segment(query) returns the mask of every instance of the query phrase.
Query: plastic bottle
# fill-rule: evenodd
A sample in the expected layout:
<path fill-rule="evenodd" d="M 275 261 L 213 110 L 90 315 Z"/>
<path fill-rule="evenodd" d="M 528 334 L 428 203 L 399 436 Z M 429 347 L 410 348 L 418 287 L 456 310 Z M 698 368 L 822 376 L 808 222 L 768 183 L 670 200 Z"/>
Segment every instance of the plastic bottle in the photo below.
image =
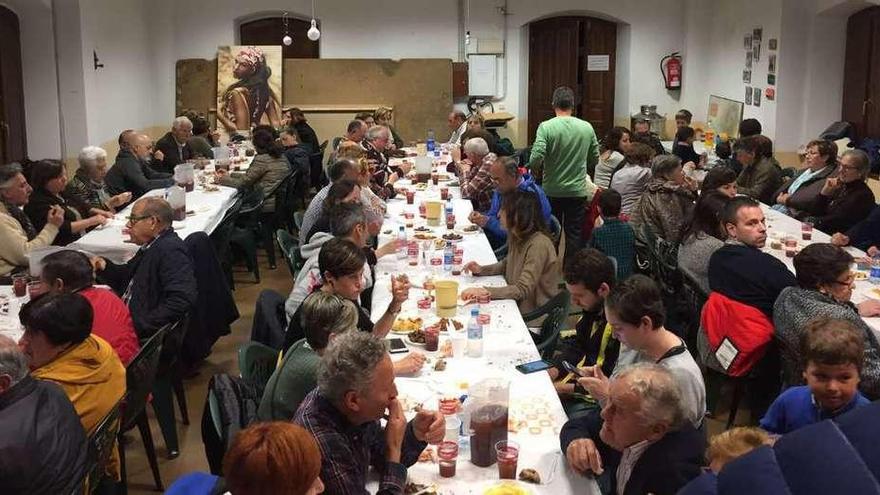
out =
<path fill-rule="evenodd" d="M 444 217 L 443 219 L 445 223 L 449 217 L 449 216 L 454 214 L 454 210 L 452 202 L 451 197 L 448 197 L 444 208 Z"/>
<path fill-rule="evenodd" d="M 397 243 L 397 248 L 398 258 L 407 258 L 407 251 L 408 247 L 407 238 L 405 228 L 402 224 L 399 228 Z"/>
<path fill-rule="evenodd" d="M 880 283 L 880 256 L 874 256 L 871 260 L 871 266 L 869 274 L 869 282 L 876 285 Z"/>
<path fill-rule="evenodd" d="M 468 339 L 467 344 L 467 353 L 468 357 L 477 358 L 481 357 L 483 353 L 483 327 L 479 323 L 478 318 L 479 312 L 479 308 L 472 308 L 470 317 L 467 328 Z"/>
<path fill-rule="evenodd" d="M 452 270 L 452 267 L 454 259 L 454 245 L 448 240 L 444 249 L 443 264 L 443 269 L 448 272 Z"/>
<path fill-rule="evenodd" d="M 427 133 L 426 144 L 426 151 L 432 154 L 435 149 L 435 135 L 433 130 L 429 129 Z"/>

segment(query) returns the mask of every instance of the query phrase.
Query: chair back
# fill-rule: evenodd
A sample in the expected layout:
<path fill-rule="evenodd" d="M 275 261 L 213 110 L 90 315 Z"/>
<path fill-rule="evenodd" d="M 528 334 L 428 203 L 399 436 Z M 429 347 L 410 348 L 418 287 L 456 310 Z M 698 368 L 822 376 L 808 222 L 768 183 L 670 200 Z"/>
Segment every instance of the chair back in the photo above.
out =
<path fill-rule="evenodd" d="M 549 359 L 553 356 L 559 337 L 562 328 L 568 315 L 570 304 L 570 294 L 567 290 L 563 290 L 539 308 L 522 315 L 523 318 L 526 322 L 535 320 L 541 317 L 544 317 L 539 334 L 532 334 L 533 339 L 542 359 Z"/>
<path fill-rule="evenodd" d="M 558 219 L 553 215 L 551 215 L 549 229 L 551 234 L 551 238 L 558 253 L 562 232 L 562 227 Z"/>
<path fill-rule="evenodd" d="M 244 344 L 239 348 L 238 357 L 239 367 L 242 379 L 256 390 L 259 396 L 261 397 L 270 377 L 275 370 L 279 359 L 279 351 L 261 343 L 251 341 Z"/>
<path fill-rule="evenodd" d="M 127 388 L 122 411 L 122 423 L 120 427 L 120 432 L 126 432 L 135 426 L 136 419 L 146 406 L 149 395 L 153 388 L 159 364 L 160 356 L 167 326 L 154 334 L 141 348 L 139 352 L 126 367 L 126 376 Z"/>
<path fill-rule="evenodd" d="M 290 272 L 292 279 L 295 280 L 297 276 L 300 266 L 297 266 L 297 258 L 299 258 L 299 247 L 298 242 L 287 230 L 281 229 L 276 230 L 276 241 L 283 255 Z"/>
<path fill-rule="evenodd" d="M 163 340 L 162 348 L 160 354 L 160 360 L 157 375 L 161 376 L 173 369 L 178 362 L 189 325 L 188 324 L 189 317 L 186 315 L 179 320 L 164 327 L 165 334 Z"/>
<path fill-rule="evenodd" d="M 293 215 L 295 227 L 296 227 L 297 231 L 301 230 L 304 216 L 304 212 L 302 211 L 296 211 Z"/>
<path fill-rule="evenodd" d="M 310 162 L 310 173 L 311 185 L 317 190 L 321 188 L 326 182 L 326 174 L 324 173 L 323 160 L 324 155 L 328 142 L 326 139 L 324 142 L 320 144 L 319 149 L 315 152 L 311 154 L 309 158 Z"/>
<path fill-rule="evenodd" d="M 88 439 L 87 470 L 86 482 L 89 493 L 95 493 L 103 478 L 115 447 L 120 429 L 120 408 L 122 401 L 119 401 L 98 424 Z"/>

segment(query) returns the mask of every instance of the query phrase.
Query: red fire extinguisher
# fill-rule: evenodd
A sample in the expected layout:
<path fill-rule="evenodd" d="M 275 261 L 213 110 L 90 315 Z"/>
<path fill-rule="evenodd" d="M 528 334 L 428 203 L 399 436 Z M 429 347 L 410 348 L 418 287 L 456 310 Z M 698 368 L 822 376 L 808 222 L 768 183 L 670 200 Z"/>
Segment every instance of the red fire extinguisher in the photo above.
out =
<path fill-rule="evenodd" d="M 682 61 L 678 51 L 673 53 L 662 58 L 660 62 L 660 68 L 664 81 L 666 89 L 671 90 L 681 90 L 682 70 Z"/>

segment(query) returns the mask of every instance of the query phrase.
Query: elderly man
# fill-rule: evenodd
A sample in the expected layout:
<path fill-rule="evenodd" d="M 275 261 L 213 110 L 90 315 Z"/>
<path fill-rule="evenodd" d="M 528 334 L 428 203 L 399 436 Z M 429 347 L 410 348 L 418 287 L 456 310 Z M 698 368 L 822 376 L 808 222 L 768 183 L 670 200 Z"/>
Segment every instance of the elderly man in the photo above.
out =
<path fill-rule="evenodd" d="M 484 214 L 474 210 L 469 216 L 470 221 L 482 227 L 494 249 L 506 243 L 507 237 L 507 232 L 501 225 L 499 219 L 502 195 L 517 190 L 531 192 L 537 195 L 540 201 L 545 223 L 550 226 L 552 216 L 550 204 L 542 188 L 536 184 L 530 174 L 521 172 L 514 159 L 507 157 L 495 159 L 489 170 L 495 189 L 492 194 L 491 203 L 488 211 Z"/>
<path fill-rule="evenodd" d="M 332 163 L 328 169 L 328 176 L 330 183 L 317 192 L 309 204 L 303 216 L 302 223 L 300 227 L 299 242 L 301 247 L 306 244 L 308 234 L 321 215 L 324 200 L 325 200 L 333 183 L 345 179 L 357 182 L 359 170 L 358 164 L 351 160 L 343 159 Z"/>
<path fill-rule="evenodd" d="M 490 168 L 497 158 L 495 154 L 489 152 L 488 145 L 484 139 L 478 137 L 469 139 L 463 143 L 463 150 L 465 158 L 458 162 L 458 173 L 461 183 L 461 190 L 462 198 L 471 200 L 474 211 L 488 211 L 491 206 L 493 193 L 493 183 Z"/>
<path fill-rule="evenodd" d="M 448 145 L 459 145 L 462 134 L 467 130 L 467 117 L 462 111 L 454 111 L 448 114 L 447 120 L 448 126 L 451 132 L 450 138 L 447 142 Z"/>
<path fill-rule="evenodd" d="M 346 133 L 340 141 L 335 144 L 338 149 L 338 145 L 344 141 L 348 141 L 360 144 L 363 140 L 368 129 L 367 124 L 360 120 L 356 119 L 350 121 L 347 127 Z"/>
<path fill-rule="evenodd" d="M 681 405 L 681 392 L 672 374 L 660 365 L 645 363 L 628 368 L 614 377 L 611 383 L 608 400 L 601 412 L 601 417 L 590 415 L 567 421 L 560 434 L 562 448 L 571 467 L 577 471 L 596 475 L 603 493 L 628 495 L 647 494 L 675 494 L 682 487 L 701 473 L 706 443 L 704 435 L 695 429 L 687 420 Z"/>
<path fill-rule="evenodd" d="M 54 382 L 35 379 L 28 374 L 29 361 L 13 340 L 0 334 L 0 481 L 4 494 L 17 495 L 72 493 L 78 488 L 86 471 L 87 452 L 86 435 L 76 411 L 64 391 Z"/>
<path fill-rule="evenodd" d="M 108 188 L 112 194 L 120 194 L 124 192 L 130 192 L 135 199 L 140 197 L 149 190 L 170 187 L 175 182 L 170 174 L 158 172 L 150 166 L 152 143 L 150 137 L 145 134 L 130 134 L 127 141 L 127 148 L 120 149 L 114 165 L 108 172 L 105 178 Z M 160 150 L 157 155 L 161 154 Z"/>
<path fill-rule="evenodd" d="M 163 153 L 163 158 L 159 166 L 160 170 L 169 173 L 173 173 L 175 166 L 188 160 L 194 157 L 192 150 L 188 144 L 189 139 L 193 136 L 193 124 L 190 119 L 184 116 L 180 116 L 173 121 L 171 130 L 156 142 L 156 148 Z"/>
<path fill-rule="evenodd" d="M 371 190 L 383 200 L 395 198 L 396 192 L 393 186 L 395 182 L 409 171 L 409 166 L 390 167 L 384 151 L 391 137 L 391 133 L 387 127 L 377 125 L 370 128 L 366 133 L 365 138 L 361 144 L 366 153 L 366 158 L 373 170 L 370 185 Z"/>
<path fill-rule="evenodd" d="M 543 187 L 549 199 L 553 214 L 563 224 L 565 235 L 565 259 L 569 259 L 579 248 L 582 242 L 582 226 L 587 202 L 591 200 L 596 188 L 586 171 L 596 166 L 599 156 L 599 147 L 593 127 L 587 122 L 572 116 L 575 103 L 574 91 L 567 87 L 559 87 L 554 91 L 552 101 L 555 117 L 542 123 L 538 127 L 531 153 L 529 167 L 534 173 L 543 173 Z"/>
<path fill-rule="evenodd" d="M 366 494 L 367 472 L 372 465 L 381 477 L 378 493 L 399 495 L 403 493 L 407 477 L 407 467 L 414 464 L 428 443 L 437 443 L 443 439 L 445 427 L 443 416 L 437 412 L 423 409 L 407 424 L 394 381 L 394 367 L 382 339 L 363 332 L 347 332 L 333 339 L 323 355 L 318 368 L 317 388 L 306 396 L 294 417 L 294 422 L 309 431 L 317 440 L 322 456 L 320 476 L 325 485 L 325 494 Z M 384 431 L 379 421 L 387 412 L 387 422 Z"/>
<path fill-rule="evenodd" d="M 136 255 L 124 265 L 118 265 L 101 258 L 93 259 L 99 279 L 109 284 L 128 304 L 138 336 L 142 339 L 148 338 L 165 325 L 182 319 L 197 301 L 197 287 L 190 255 L 184 243 L 172 228 L 173 214 L 172 208 L 163 198 L 149 196 L 138 200 L 132 208 L 127 224 L 131 242 L 141 247 Z"/>
<path fill-rule="evenodd" d="M 66 193 L 92 208 L 113 212 L 117 209 L 131 200 L 131 192 L 126 192 L 111 196 L 107 189 L 104 179 L 107 173 L 107 152 L 101 148 L 94 146 L 88 146 L 82 149 L 78 157 L 79 167 L 66 186 Z"/>

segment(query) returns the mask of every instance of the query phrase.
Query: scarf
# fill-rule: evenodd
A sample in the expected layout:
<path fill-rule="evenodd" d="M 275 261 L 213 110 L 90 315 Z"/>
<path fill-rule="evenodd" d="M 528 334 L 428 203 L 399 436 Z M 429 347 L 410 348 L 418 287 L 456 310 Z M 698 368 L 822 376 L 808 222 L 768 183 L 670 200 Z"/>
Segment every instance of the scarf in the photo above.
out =
<path fill-rule="evenodd" d="M 38 235 L 30 219 L 20 207 L 10 204 L 4 200 L 0 200 L 6 208 L 8 212 L 21 226 L 25 232 L 29 241 L 33 239 Z"/>

